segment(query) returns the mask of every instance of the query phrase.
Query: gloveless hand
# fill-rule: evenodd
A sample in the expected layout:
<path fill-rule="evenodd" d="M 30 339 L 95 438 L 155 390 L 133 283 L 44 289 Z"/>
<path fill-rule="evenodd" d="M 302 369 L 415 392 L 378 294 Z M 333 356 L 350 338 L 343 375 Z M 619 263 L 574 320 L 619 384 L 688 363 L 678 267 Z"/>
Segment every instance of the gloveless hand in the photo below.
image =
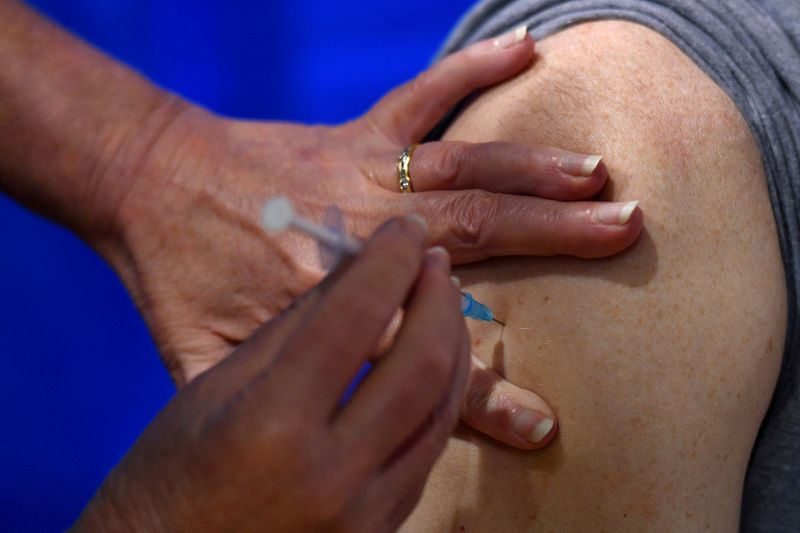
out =
<path fill-rule="evenodd" d="M 430 470 L 454 427 L 469 368 L 469 339 L 459 307 L 458 291 L 451 282 L 449 259 L 444 249 L 427 249 L 424 225 L 409 219 L 394 219 L 379 229 L 353 264 L 338 272 L 300 300 L 292 309 L 265 325 L 224 361 L 181 390 L 144 433 L 103 485 L 76 526 L 77 531 L 395 531 L 417 503 Z M 375 367 L 346 406 L 339 401 L 351 377 L 366 360 L 377 358 Z M 403 321 L 387 349 L 378 354 L 376 346 L 397 309 L 404 306 Z"/>
<path fill-rule="evenodd" d="M 408 145 L 419 141 L 451 107 L 475 90 L 504 80 L 523 70 L 534 57 L 534 42 L 522 31 L 483 42 L 445 59 L 410 83 L 389 94 L 361 119 L 335 127 L 225 120 L 189 104 L 172 105 L 150 149 L 136 167 L 135 180 L 118 206 L 114 229 L 118 236 L 97 246 L 118 270 L 141 309 L 177 383 L 186 383 L 226 357 L 259 326 L 275 316 L 321 277 L 315 245 L 304 237 L 268 235 L 259 225 L 260 211 L 267 198 L 278 193 L 290 197 L 302 215 L 318 221 L 327 205 L 336 204 L 343 212 L 350 233 L 366 235 L 391 215 L 417 213 L 429 222 L 433 243 L 447 248 L 456 264 L 494 256 L 567 254 L 583 257 L 598 257 L 615 253 L 633 243 L 641 228 L 641 214 L 637 209 L 621 222 L 624 205 L 576 201 L 594 196 L 607 179 L 606 167 L 595 158 L 545 147 L 500 143 L 480 144 L 433 142 L 419 145 L 410 164 L 415 193 L 399 194 L 396 170 L 397 155 Z M 530 449 L 543 444 L 530 441 L 530 428 L 513 427 L 514 415 L 526 409 L 552 417 L 552 412 L 537 395 L 513 387 L 488 370 L 474 365 L 470 392 L 462 416 L 469 424 L 511 445 Z M 500 393 L 504 401 L 490 401 Z"/>

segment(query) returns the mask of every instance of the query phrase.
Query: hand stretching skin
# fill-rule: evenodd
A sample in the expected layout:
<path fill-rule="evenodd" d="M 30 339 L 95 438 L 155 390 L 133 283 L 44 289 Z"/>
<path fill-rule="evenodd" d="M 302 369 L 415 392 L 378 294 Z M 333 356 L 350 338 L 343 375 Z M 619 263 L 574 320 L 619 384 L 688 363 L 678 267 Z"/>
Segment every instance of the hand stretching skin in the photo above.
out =
<path fill-rule="evenodd" d="M 458 292 L 451 282 L 448 253 L 441 249 L 426 250 L 426 232 L 420 222 L 396 218 L 381 227 L 355 262 L 300 300 L 292 309 L 260 329 L 227 359 L 183 389 L 146 430 L 94 498 L 75 527 L 76 531 L 395 531 L 417 503 L 428 475 L 455 425 L 469 367 L 469 337 L 459 310 Z M 405 306 L 404 318 L 393 344 L 382 353 L 374 369 L 347 405 L 340 407 L 339 400 L 353 373 L 369 357 L 398 307 Z"/>
<path fill-rule="evenodd" d="M 642 213 L 617 204 L 585 202 L 603 187 L 608 175 L 604 164 L 586 164 L 587 157 L 544 147 L 504 144 L 427 143 L 419 146 L 410 165 L 416 193 L 398 194 L 394 163 L 403 147 L 420 139 L 450 107 L 472 91 L 511 78 L 533 61 L 534 43 L 524 32 L 484 42 L 445 60 L 409 84 L 392 92 L 361 119 L 336 127 L 249 122 L 224 119 L 158 90 L 146 81 L 50 25 L 14 1 L 0 3 L 0 101 L 0 157 L 0 185 L 16 199 L 75 230 L 115 267 L 136 301 L 176 382 L 183 385 L 225 358 L 260 325 L 275 316 L 319 279 L 315 249 L 307 240 L 294 236 L 270 237 L 257 225 L 262 204 L 271 194 L 289 195 L 303 215 L 317 220 L 326 206 L 334 203 L 342 208 L 351 233 L 364 236 L 393 214 L 419 213 L 430 223 L 432 242 L 446 247 L 457 264 L 507 254 L 600 256 L 616 253 L 632 243 L 642 228 Z M 474 365 L 463 418 L 478 429 L 515 447 L 534 448 L 545 444 L 530 442 L 530 416 L 517 416 L 528 409 L 536 420 L 554 415 L 539 397 L 501 380 L 494 372 Z M 514 427 L 513 420 L 527 419 L 525 427 Z"/>

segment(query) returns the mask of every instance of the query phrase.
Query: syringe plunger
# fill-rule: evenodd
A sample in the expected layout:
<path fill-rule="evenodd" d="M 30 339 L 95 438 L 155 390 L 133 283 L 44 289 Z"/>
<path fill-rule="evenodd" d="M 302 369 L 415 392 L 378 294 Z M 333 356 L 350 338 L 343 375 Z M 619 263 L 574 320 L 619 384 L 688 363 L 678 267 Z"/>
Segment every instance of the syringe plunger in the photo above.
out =
<path fill-rule="evenodd" d="M 362 246 L 357 240 L 347 235 L 314 223 L 296 214 L 290 201 L 286 197 L 278 196 L 269 200 L 263 209 L 262 220 L 264 227 L 271 232 L 277 233 L 289 228 L 300 232 L 337 251 L 342 251 L 354 255 L 358 254 L 361 250 Z"/>

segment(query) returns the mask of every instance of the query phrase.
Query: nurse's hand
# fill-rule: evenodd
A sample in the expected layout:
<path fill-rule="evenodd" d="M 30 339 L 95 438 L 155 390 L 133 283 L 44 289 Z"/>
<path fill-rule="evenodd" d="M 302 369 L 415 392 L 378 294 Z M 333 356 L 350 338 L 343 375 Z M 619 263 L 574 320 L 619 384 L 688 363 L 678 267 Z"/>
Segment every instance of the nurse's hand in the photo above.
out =
<path fill-rule="evenodd" d="M 147 429 L 90 503 L 75 528 L 82 531 L 394 531 L 417 504 L 428 474 L 455 425 L 469 369 L 469 339 L 459 307 L 459 293 L 451 281 L 449 259 L 444 249 L 427 250 L 425 225 L 411 219 L 394 219 L 381 227 L 354 263 L 299 300 L 292 308 L 257 331 L 228 358 L 181 390 Z M 374 368 L 349 402 L 342 406 L 339 401 L 351 378 L 367 359 L 377 359 Z M 404 308 L 403 322 L 387 349 L 377 352 L 385 329 L 400 306 Z"/>

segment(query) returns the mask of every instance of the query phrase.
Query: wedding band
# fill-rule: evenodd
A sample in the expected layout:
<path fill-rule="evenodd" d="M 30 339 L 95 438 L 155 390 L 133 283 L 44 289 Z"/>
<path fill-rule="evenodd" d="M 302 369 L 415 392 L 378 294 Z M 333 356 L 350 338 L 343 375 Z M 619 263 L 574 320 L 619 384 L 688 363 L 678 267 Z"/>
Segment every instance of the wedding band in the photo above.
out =
<path fill-rule="evenodd" d="M 413 188 L 409 169 L 413 153 L 416 147 L 416 144 L 411 144 L 404 149 L 398 157 L 397 166 L 398 185 L 401 193 L 409 193 L 413 192 Z"/>

